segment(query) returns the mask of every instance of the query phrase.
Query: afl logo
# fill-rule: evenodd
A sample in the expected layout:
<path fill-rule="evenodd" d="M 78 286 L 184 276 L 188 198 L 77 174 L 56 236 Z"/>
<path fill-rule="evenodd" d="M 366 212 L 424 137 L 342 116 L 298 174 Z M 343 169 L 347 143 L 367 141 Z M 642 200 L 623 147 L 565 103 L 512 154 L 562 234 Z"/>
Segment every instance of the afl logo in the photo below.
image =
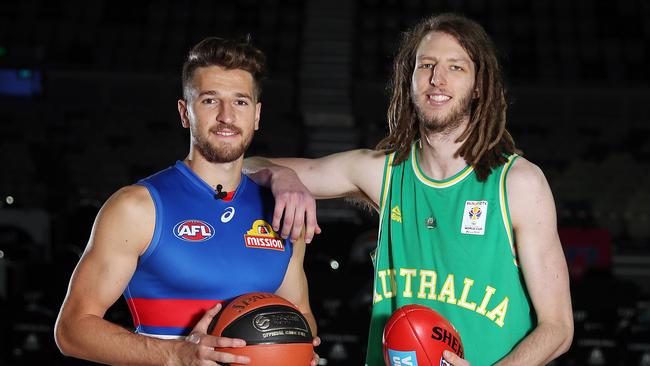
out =
<path fill-rule="evenodd" d="M 177 223 L 173 230 L 176 237 L 180 239 L 185 241 L 196 242 L 200 242 L 208 240 L 213 236 L 214 232 L 214 228 L 209 224 L 203 221 L 199 220 L 187 220 Z"/>

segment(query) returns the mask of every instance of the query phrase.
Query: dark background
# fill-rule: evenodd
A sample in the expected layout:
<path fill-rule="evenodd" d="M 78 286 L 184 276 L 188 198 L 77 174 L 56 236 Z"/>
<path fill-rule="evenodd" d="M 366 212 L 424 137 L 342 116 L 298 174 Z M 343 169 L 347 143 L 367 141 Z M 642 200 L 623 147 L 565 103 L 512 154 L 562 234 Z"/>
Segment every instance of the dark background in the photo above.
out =
<path fill-rule="evenodd" d="M 556 365 L 650 365 L 650 146 L 648 118 L 650 114 L 650 2 L 643 0 L 607 1 L 574 0 L 524 1 L 331 0 L 193 1 L 72 1 L 20 0 L 0 5 L 0 150 L 3 164 L 0 186 L 0 365 L 86 364 L 60 356 L 53 342 L 53 324 L 71 273 L 86 243 L 96 211 L 111 193 L 182 159 L 188 151 L 188 131 L 181 128 L 175 104 L 181 93 L 180 68 L 189 47 L 207 36 L 235 37 L 250 33 L 255 43 L 266 52 L 271 73 L 264 88 L 261 130 L 256 136 L 249 153 L 268 156 L 318 156 L 351 148 L 372 147 L 385 133 L 386 83 L 399 34 L 424 16 L 443 11 L 458 11 L 480 22 L 497 43 L 509 90 L 509 128 L 526 157 L 543 168 L 555 195 L 560 230 L 570 269 L 576 334 L 571 350 Z M 309 247 L 305 265 L 314 309 L 324 344 L 318 350 L 329 365 L 361 365 L 363 357 L 371 303 L 372 269 L 368 256 L 376 241 L 376 216 L 340 201 L 320 201 L 318 218 L 324 231 Z M 132 322 L 122 299 L 109 311 L 108 318 L 129 327 Z"/>

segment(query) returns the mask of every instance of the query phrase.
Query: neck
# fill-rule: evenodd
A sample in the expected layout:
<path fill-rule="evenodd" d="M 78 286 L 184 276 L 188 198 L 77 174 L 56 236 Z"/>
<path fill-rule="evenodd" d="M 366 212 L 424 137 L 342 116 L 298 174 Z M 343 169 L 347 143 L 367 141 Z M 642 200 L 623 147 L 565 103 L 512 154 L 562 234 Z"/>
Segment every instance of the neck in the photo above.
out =
<path fill-rule="evenodd" d="M 452 131 L 435 132 L 431 133 L 420 127 L 420 134 L 421 138 L 417 147 L 418 160 L 421 168 L 427 176 L 437 180 L 444 180 L 454 175 L 467 166 L 467 164 L 463 158 L 456 154 L 464 141 L 456 142 L 458 138 L 465 130 L 467 126 L 467 121 Z"/>
<path fill-rule="evenodd" d="M 224 163 L 213 163 L 206 160 L 201 154 L 194 150 L 190 150 L 190 152 L 184 161 L 193 172 L 212 187 L 214 190 L 219 183 L 223 186 L 222 190 L 228 192 L 236 190 L 241 180 L 241 174 L 243 163 L 243 156 L 232 162 Z"/>

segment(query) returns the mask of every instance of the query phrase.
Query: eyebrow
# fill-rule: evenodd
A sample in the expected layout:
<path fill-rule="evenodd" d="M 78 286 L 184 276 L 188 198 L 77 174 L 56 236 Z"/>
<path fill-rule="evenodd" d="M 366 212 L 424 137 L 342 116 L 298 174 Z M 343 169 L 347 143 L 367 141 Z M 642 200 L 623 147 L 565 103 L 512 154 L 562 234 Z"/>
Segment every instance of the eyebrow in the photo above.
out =
<path fill-rule="evenodd" d="M 447 58 L 446 61 L 454 63 L 463 63 L 470 64 L 470 61 L 464 57 L 462 58 L 450 57 L 452 58 Z M 418 60 L 436 60 L 436 58 L 434 57 L 423 55 L 418 57 Z"/>
<path fill-rule="evenodd" d="M 450 58 L 446 60 L 449 61 L 453 63 L 463 63 L 470 64 L 470 61 L 465 58 Z"/>
<path fill-rule="evenodd" d="M 207 90 L 205 91 L 201 91 L 198 96 L 200 97 L 205 95 L 214 96 L 219 95 L 218 91 L 212 90 Z M 252 100 L 252 98 L 249 94 L 240 92 L 236 92 L 235 94 L 234 92 L 235 97 L 240 98 L 246 98 L 250 100 Z"/>

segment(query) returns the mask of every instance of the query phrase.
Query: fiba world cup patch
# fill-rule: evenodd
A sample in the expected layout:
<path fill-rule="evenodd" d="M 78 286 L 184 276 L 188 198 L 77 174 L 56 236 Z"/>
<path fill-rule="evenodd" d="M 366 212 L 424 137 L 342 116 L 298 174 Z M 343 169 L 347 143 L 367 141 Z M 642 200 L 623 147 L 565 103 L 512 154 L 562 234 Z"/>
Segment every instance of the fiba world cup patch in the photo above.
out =
<path fill-rule="evenodd" d="M 250 230 L 248 230 L 244 236 L 246 247 L 252 248 L 267 249 L 283 251 L 285 250 L 283 239 L 272 229 L 271 225 L 263 220 L 255 220 Z"/>
<path fill-rule="evenodd" d="M 401 351 L 393 350 L 389 348 L 388 353 L 390 362 L 390 366 L 418 366 L 417 360 L 416 351 Z"/>
<path fill-rule="evenodd" d="M 463 216 L 461 230 L 461 234 L 480 235 L 484 235 L 485 231 L 485 227 L 488 205 L 488 201 L 466 201 L 464 210 L 463 211 Z"/>

